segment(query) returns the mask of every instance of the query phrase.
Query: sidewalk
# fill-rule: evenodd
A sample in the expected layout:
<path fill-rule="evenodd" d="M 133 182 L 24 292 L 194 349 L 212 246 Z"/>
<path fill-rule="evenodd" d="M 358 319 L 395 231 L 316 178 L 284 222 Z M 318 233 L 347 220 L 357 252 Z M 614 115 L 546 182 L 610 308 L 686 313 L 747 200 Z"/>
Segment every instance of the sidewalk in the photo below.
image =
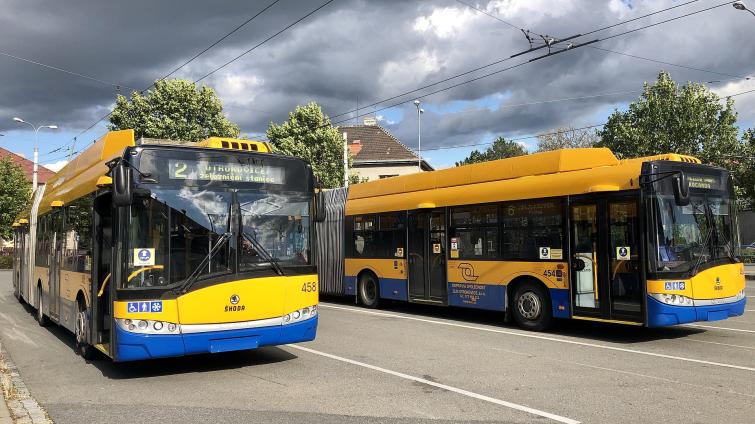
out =
<path fill-rule="evenodd" d="M 745 276 L 746 280 L 755 280 L 755 264 L 745 264 Z"/>
<path fill-rule="evenodd" d="M 21 378 L 15 365 L 0 341 L 0 389 L 2 392 L 2 402 L 0 402 L 0 424 L 48 424 L 52 423 L 44 410 L 32 396 Z"/>
<path fill-rule="evenodd" d="M 12 424 L 13 422 L 12 418 L 11 417 L 10 412 L 7 407 L 5 400 L 3 399 L 0 403 L 0 424 Z"/>

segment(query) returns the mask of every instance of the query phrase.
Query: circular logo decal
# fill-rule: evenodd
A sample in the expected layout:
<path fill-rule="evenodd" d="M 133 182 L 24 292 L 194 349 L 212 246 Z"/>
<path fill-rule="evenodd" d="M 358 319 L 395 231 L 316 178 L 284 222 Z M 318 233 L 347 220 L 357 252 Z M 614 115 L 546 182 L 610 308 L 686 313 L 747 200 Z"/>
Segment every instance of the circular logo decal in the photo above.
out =
<path fill-rule="evenodd" d="M 235 294 L 230 297 L 230 303 L 234 305 L 238 304 L 238 303 L 240 300 L 239 296 Z"/>
<path fill-rule="evenodd" d="M 146 249 L 143 249 L 138 252 L 138 258 L 143 261 L 148 261 L 150 258 L 150 251 Z"/>

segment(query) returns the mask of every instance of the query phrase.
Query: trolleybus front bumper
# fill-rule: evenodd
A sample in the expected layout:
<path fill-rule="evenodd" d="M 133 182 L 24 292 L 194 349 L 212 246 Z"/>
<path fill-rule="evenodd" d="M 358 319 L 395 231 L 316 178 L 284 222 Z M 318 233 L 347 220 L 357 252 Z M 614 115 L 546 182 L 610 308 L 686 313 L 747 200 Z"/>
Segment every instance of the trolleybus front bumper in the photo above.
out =
<path fill-rule="evenodd" d="M 131 332 L 116 325 L 117 336 L 115 357 L 115 361 L 128 361 L 206 353 L 215 353 L 242 350 L 255 349 L 259 347 L 301 342 L 315 340 L 319 315 L 302 321 L 286 325 L 276 325 L 263 327 L 216 331 L 211 331 L 182 334 L 143 334 Z"/>
<path fill-rule="evenodd" d="M 714 321 L 726 319 L 730 317 L 741 316 L 744 312 L 746 302 L 746 298 L 734 302 L 701 306 L 679 306 L 669 305 L 657 300 L 651 296 L 647 296 L 647 305 L 648 327 L 655 327 L 668 326 L 699 321 Z"/>

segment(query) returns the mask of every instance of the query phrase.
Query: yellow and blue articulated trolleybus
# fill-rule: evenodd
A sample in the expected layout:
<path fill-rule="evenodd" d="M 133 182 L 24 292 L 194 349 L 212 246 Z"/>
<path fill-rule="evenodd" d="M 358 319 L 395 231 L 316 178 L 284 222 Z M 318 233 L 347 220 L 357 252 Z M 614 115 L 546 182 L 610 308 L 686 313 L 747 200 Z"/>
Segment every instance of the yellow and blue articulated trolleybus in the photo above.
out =
<path fill-rule="evenodd" d="M 213 138 L 197 143 L 135 138 L 132 130 L 110 132 L 75 158 L 34 195 L 32 206 L 14 223 L 16 244 L 13 280 L 15 295 L 35 308 L 39 324 L 56 323 L 74 332 L 77 351 L 87 358 L 99 350 L 117 362 L 212 352 L 223 352 L 314 340 L 317 328 L 318 281 L 313 256 L 315 233 L 313 222 L 322 217 L 323 208 L 317 204 L 316 182 L 309 164 L 300 159 L 272 154 L 268 143 L 246 140 Z"/>
<path fill-rule="evenodd" d="M 525 329 L 543 330 L 555 317 L 614 322 L 652 327 L 725 319 L 743 314 L 746 300 L 743 263 L 735 256 L 738 235 L 732 180 L 728 172 L 687 156 L 671 154 L 620 161 L 608 149 L 568 149 L 385 179 L 351 186 L 347 196 L 328 194 L 328 210 L 343 209 L 343 223 L 331 223 L 330 215 L 326 224 L 343 229 L 343 268 L 341 284 L 324 282 L 323 292 L 354 296 L 364 306 L 377 307 L 381 301 L 390 300 L 504 311 Z"/>

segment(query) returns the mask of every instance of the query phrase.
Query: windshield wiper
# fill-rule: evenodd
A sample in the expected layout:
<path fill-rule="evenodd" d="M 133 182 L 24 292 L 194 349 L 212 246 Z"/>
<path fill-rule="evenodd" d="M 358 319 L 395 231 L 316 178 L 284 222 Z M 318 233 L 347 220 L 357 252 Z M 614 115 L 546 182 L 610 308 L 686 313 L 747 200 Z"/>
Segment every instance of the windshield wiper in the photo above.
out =
<path fill-rule="evenodd" d="M 220 236 L 220 237 L 200 263 L 189 276 L 184 283 L 176 290 L 181 293 L 186 293 L 190 287 L 196 280 L 200 274 L 202 270 L 212 258 L 212 257 L 231 237 L 232 233 L 227 232 Z"/>
<path fill-rule="evenodd" d="M 703 258 L 706 257 L 701 253 L 697 259 L 695 264 L 690 272 L 690 276 L 695 276 L 699 267 L 703 262 Z M 702 249 L 709 249 L 708 243 L 713 233 L 713 227 L 709 227 L 708 231 L 701 245 Z M 712 259 L 712 252 L 708 252 L 710 253 Z M 699 223 L 698 226 L 699 228 Z"/>
<path fill-rule="evenodd" d="M 242 235 L 252 244 L 254 248 L 263 259 L 268 262 L 277 274 L 281 276 L 286 276 L 282 269 L 278 264 L 278 260 L 271 255 L 261 244 L 258 240 L 251 235 L 245 231 L 242 231 Z"/>

